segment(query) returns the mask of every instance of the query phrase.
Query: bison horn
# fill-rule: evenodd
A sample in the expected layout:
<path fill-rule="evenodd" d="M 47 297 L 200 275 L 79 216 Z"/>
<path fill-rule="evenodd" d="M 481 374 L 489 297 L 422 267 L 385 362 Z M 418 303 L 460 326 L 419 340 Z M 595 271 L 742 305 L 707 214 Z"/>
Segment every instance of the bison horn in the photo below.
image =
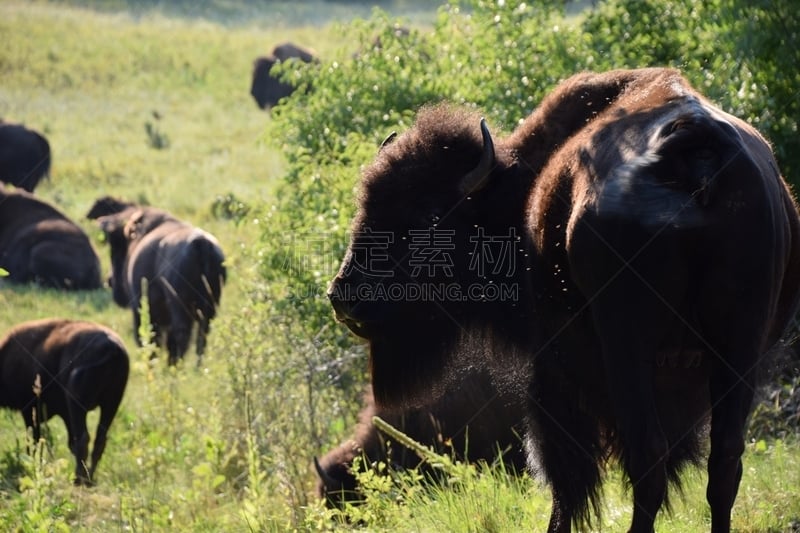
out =
<path fill-rule="evenodd" d="M 328 489 L 333 489 L 339 485 L 338 481 L 331 476 L 320 464 L 318 458 L 315 456 L 313 459 L 314 465 L 318 475 Z"/>
<path fill-rule="evenodd" d="M 393 142 L 396 137 L 397 137 L 397 133 L 396 131 L 392 131 L 382 142 L 380 145 L 379 151 L 382 150 L 392 142 Z"/>
<path fill-rule="evenodd" d="M 466 195 L 479 190 L 486 185 L 486 179 L 494 166 L 495 162 L 495 154 L 493 141 L 487 125 L 485 119 L 482 118 L 480 124 L 483 142 L 483 148 L 481 158 L 477 166 L 462 178 L 460 188 L 462 193 Z"/>

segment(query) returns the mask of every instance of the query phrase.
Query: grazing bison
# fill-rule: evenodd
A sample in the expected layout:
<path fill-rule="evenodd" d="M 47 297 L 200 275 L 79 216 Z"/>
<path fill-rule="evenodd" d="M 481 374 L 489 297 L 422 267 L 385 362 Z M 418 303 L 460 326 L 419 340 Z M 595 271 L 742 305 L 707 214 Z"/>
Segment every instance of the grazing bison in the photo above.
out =
<path fill-rule="evenodd" d="M 0 267 L 7 271 L 9 280 L 19 283 L 36 282 L 45 286 L 66 289 L 95 289 L 101 287 L 100 262 L 85 232 L 58 210 L 29 193 L 19 190 L 13 191 L 0 186 Z"/>
<path fill-rule="evenodd" d="M 96 469 L 105 448 L 107 433 L 118 409 L 126 387 L 129 370 L 128 354 L 120 338 L 108 328 L 89 322 L 58 319 L 45 319 L 22 323 L 13 328 L 0 342 L 0 406 L 21 411 L 27 427 L 32 428 L 34 440 L 39 441 L 42 423 L 56 415 L 62 418 L 67 426 L 70 449 L 76 458 L 75 483 L 87 485 L 94 483 Z M 99 407 L 100 415 L 91 456 L 91 464 L 87 463 L 90 436 L 87 426 L 87 412 Z"/>
<path fill-rule="evenodd" d="M 558 86 L 510 136 L 494 142 L 485 123 L 473 112 L 443 105 L 424 109 L 411 129 L 381 149 L 375 161 L 363 173 L 360 203 L 348 252 L 328 291 L 337 318 L 369 343 L 372 387 L 378 406 L 415 406 L 429 399 L 463 361 L 485 360 L 497 378 L 517 360 L 530 363 L 525 372 L 513 371 L 526 404 L 529 465 L 550 483 L 553 502 L 548 532 L 561 533 L 586 526 L 598 515 L 603 464 L 610 455 L 619 460 L 634 492 L 631 532 L 649 532 L 672 484 L 678 486 L 683 467 L 700 460 L 707 437 L 710 442 L 707 495 L 713 532 L 727 532 L 742 470 L 745 430 L 761 366 L 796 310 L 800 277 L 800 222 L 797 209 L 766 142 L 753 127 L 710 104 L 673 69 L 644 69 L 578 74 Z"/>
<path fill-rule="evenodd" d="M 316 61 L 316 57 L 312 51 L 300 47 L 291 43 L 285 43 L 275 47 L 271 55 L 257 58 L 254 63 L 250 93 L 261 109 L 269 109 L 274 106 L 283 98 L 292 94 L 297 89 L 293 84 L 283 81 L 269 72 L 276 63 L 296 59 L 306 63 Z"/>
<path fill-rule="evenodd" d="M 46 138 L 39 133 L 20 124 L 0 123 L 0 181 L 19 187 L 29 192 L 33 191 L 43 176 L 48 176 L 51 164 L 51 155 L 50 146 Z"/>
<path fill-rule="evenodd" d="M 376 407 L 371 390 L 365 394 L 365 406 L 359 415 L 359 419 L 353 438 L 332 450 L 315 463 L 319 479 L 316 492 L 332 507 L 342 507 L 345 502 L 355 502 L 360 499 L 356 478 L 352 471 L 354 459 L 363 455 L 368 465 L 381 461 L 391 464 L 395 467 L 410 469 L 419 466 L 429 475 L 435 475 L 434 471 L 426 466 L 415 452 L 394 442 L 389 456 L 383 437 L 372 422 L 373 416 L 378 416 L 416 441 L 429 446 L 439 453 L 452 454 L 460 460 L 493 462 L 499 458 L 511 472 L 524 472 L 526 460 L 522 440 L 524 412 L 513 395 L 500 393 L 492 385 L 488 373 L 473 371 L 433 403 L 422 407 L 396 411 Z"/>
<path fill-rule="evenodd" d="M 142 282 L 146 280 L 147 299 L 154 342 L 161 346 L 166 344 L 169 364 L 174 364 L 187 352 L 193 328 L 197 323 L 196 348 L 199 363 L 204 351 L 211 320 L 215 317 L 226 275 L 223 253 L 215 238 L 210 234 L 176 218 L 165 211 L 151 207 L 141 206 L 108 198 L 100 198 L 88 213 L 97 219 L 110 247 L 112 271 L 110 282 L 115 303 L 132 310 L 134 334 L 141 345 L 140 331 L 142 295 Z"/>

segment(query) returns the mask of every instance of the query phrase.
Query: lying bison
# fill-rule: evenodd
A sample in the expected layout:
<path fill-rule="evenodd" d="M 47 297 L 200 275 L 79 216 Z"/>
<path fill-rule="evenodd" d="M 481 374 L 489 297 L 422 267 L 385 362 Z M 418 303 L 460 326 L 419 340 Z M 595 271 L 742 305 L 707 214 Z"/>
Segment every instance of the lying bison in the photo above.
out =
<path fill-rule="evenodd" d="M 62 289 L 96 289 L 102 286 L 100 276 L 100 262 L 85 232 L 58 210 L 27 192 L 9 190 L 0 185 L 0 256 L 0 267 L 9 273 L 6 279 L 18 283 L 36 282 L 42 285 Z"/>
<path fill-rule="evenodd" d="M 105 448 L 107 433 L 118 409 L 126 387 L 129 370 L 128 356 L 122 341 L 113 331 L 94 323 L 59 319 L 46 319 L 22 323 L 13 328 L 0 342 L 0 406 L 21 411 L 27 427 L 32 428 L 34 440 L 38 442 L 41 432 L 41 424 L 57 414 L 67 425 L 69 446 L 76 459 L 75 483 L 88 485 L 94 482 L 96 469 Z M 100 414 L 91 456 L 91 464 L 87 463 L 90 436 L 87 426 L 87 412 L 99 407 Z"/>
<path fill-rule="evenodd" d="M 97 219 L 110 247 L 112 274 L 110 280 L 114 300 L 118 305 L 132 309 L 134 334 L 141 345 L 140 330 L 143 281 L 145 281 L 153 339 L 160 346 L 166 345 L 170 366 L 182 358 L 188 349 L 193 328 L 197 323 L 196 348 L 198 363 L 204 353 L 211 320 L 215 317 L 226 275 L 223 253 L 215 238 L 210 234 L 176 218 L 167 212 L 156 208 L 136 205 L 111 198 L 100 198 L 87 215 Z"/>
<path fill-rule="evenodd" d="M 448 376 L 476 354 L 500 377 L 516 361 L 528 361 L 531 372 L 514 372 L 526 407 L 530 466 L 551 485 L 553 504 L 548 530 L 553 533 L 587 528 L 598 513 L 604 460 L 617 457 L 632 487 L 634 505 L 631 532 L 652 532 L 656 515 L 687 464 L 701 460 L 704 440 L 710 439 L 707 494 L 713 532 L 729 532 L 731 512 L 741 476 L 746 424 L 765 354 L 778 341 L 797 306 L 800 277 L 800 219 L 768 145 L 753 127 L 713 106 L 672 69 L 643 69 L 579 74 L 559 85 L 511 135 L 496 142 L 475 112 L 444 105 L 422 109 L 414 127 L 383 148 L 364 173 L 349 251 L 328 292 L 338 319 L 369 342 L 371 379 L 378 406 L 414 406 L 428 401 Z"/>
<path fill-rule="evenodd" d="M 311 51 L 290 43 L 284 43 L 274 48 L 271 55 L 259 57 L 254 61 L 250 94 L 261 109 L 269 109 L 277 104 L 281 99 L 290 96 L 296 89 L 295 85 L 282 80 L 278 76 L 271 73 L 272 67 L 277 63 L 292 60 L 298 60 L 306 63 L 310 63 L 316 60 L 315 54 Z"/>
<path fill-rule="evenodd" d="M 415 452 L 398 443 L 392 443 L 390 455 L 383 436 L 371 421 L 374 416 L 378 416 L 416 441 L 432 447 L 437 453 L 451 455 L 458 460 L 474 462 L 482 461 L 491 464 L 499 459 L 510 472 L 523 472 L 525 468 L 525 456 L 522 445 L 523 420 L 524 414 L 515 397 L 498 392 L 485 372 L 470 372 L 464 379 L 450 389 L 432 404 L 400 411 L 393 411 L 376 407 L 371 391 L 365 394 L 365 406 L 359 415 L 359 421 L 352 438 L 314 462 L 318 475 L 317 494 L 333 507 L 341 507 L 346 502 L 356 502 L 361 498 L 352 469 L 356 457 L 364 457 L 367 466 L 380 461 L 398 468 L 409 469 L 419 467 L 428 477 L 436 474 Z"/>
<path fill-rule="evenodd" d="M 20 124 L 0 123 L 0 181 L 23 189 L 31 193 L 42 178 L 49 175 L 51 163 L 51 155 L 50 146 L 47 140 L 43 135 Z"/>

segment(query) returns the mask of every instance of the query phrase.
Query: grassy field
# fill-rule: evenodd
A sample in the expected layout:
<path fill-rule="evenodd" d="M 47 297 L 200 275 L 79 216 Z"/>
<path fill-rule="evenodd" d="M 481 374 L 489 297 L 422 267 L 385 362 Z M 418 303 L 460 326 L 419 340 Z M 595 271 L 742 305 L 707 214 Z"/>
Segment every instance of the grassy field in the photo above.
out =
<path fill-rule="evenodd" d="M 153 362 L 133 342 L 130 312 L 114 306 L 108 290 L 68 294 L 34 287 L 0 286 L 0 332 L 24 320 L 56 315 L 98 321 L 120 332 L 130 350 L 132 370 L 123 406 L 114 424 L 94 489 L 78 489 L 71 485 L 72 463 L 62 422 L 49 423 L 48 446 L 34 459 L 27 452 L 27 439 L 19 413 L 0 411 L 0 529 L 8 531 L 266 531 L 351 529 L 333 520 L 314 497 L 311 459 L 342 439 L 354 421 L 354 405 L 336 405 L 337 419 L 321 421 L 316 395 L 337 393 L 335 387 L 318 391 L 320 368 L 304 368 L 308 350 L 330 355 L 332 361 L 345 356 L 281 325 L 280 317 L 266 314 L 260 284 L 258 238 L 284 165 L 280 151 L 263 136 L 271 116 L 257 109 L 248 92 L 252 59 L 285 39 L 315 48 L 323 57 L 348 57 L 356 46 L 341 27 L 329 21 L 369 15 L 369 10 L 327 2 L 156 2 L 112 0 L 105 2 L 0 2 L 0 117 L 44 131 L 54 149 L 52 176 L 36 193 L 56 205 L 88 231 L 108 273 L 108 252 L 97 228 L 83 217 L 96 197 L 110 194 L 163 207 L 217 235 L 226 253 L 229 275 L 218 320 L 213 324 L 207 356 L 198 369 L 192 352 L 179 368 L 166 368 L 166 355 Z M 390 489 L 364 510 L 365 529 L 393 531 L 505 531 L 545 529 L 549 508 L 549 493 L 535 481 L 510 479 L 495 471 L 481 475 L 465 468 L 456 471 L 458 490 L 421 491 L 411 486 Z M 800 447 L 778 441 L 750 443 L 734 521 L 737 531 L 793 531 L 800 527 Z M 676 503 L 672 516 L 662 516 L 658 531 L 701 531 L 709 528 L 702 471 L 688 477 L 684 500 Z M 630 505 L 617 474 L 612 470 L 602 530 L 623 530 L 630 517 Z M 215 215 L 214 204 L 225 197 L 236 197 L 255 208 L 240 221 Z M 384 6 L 416 24 L 432 20 L 434 13 L 419 2 L 397 2 Z"/>

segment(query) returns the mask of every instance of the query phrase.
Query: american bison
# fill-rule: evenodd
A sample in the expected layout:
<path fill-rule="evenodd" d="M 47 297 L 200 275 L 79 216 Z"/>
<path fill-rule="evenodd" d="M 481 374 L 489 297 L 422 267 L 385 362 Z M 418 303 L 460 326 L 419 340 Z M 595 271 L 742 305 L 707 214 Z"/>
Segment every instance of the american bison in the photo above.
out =
<path fill-rule="evenodd" d="M 89 212 L 89 216 L 97 219 L 110 247 L 112 274 L 110 280 L 114 300 L 119 306 L 132 309 L 134 333 L 140 345 L 143 340 L 140 336 L 142 292 L 145 280 L 153 340 L 158 345 L 167 347 L 169 365 L 177 363 L 188 349 L 193 328 L 197 323 L 196 348 L 199 362 L 204 353 L 211 320 L 215 317 L 226 275 L 223 252 L 215 238 L 210 234 L 176 218 L 166 211 L 148 206 L 140 206 L 111 198 L 100 198 Z"/>
<path fill-rule="evenodd" d="M 359 415 L 358 423 L 352 438 L 314 462 L 318 475 L 317 494 L 333 507 L 342 507 L 345 502 L 357 502 L 361 497 L 352 469 L 355 457 L 364 457 L 368 466 L 380 461 L 397 468 L 409 469 L 419 467 L 428 477 L 435 477 L 435 472 L 413 451 L 398 443 L 392 443 L 391 454 L 387 453 L 385 440 L 372 421 L 373 416 L 378 416 L 416 441 L 428 446 L 438 453 L 452 456 L 462 461 L 494 463 L 498 458 L 509 471 L 520 473 L 524 471 L 526 458 L 522 443 L 524 413 L 515 396 L 500 392 L 492 384 L 486 372 L 472 371 L 433 403 L 422 407 L 396 411 L 376 407 L 370 389 L 365 393 L 365 405 Z"/>
<path fill-rule="evenodd" d="M 36 282 L 44 286 L 74 290 L 101 288 L 100 262 L 85 232 L 56 208 L 28 193 L 20 190 L 9 190 L 0 185 L 0 256 L 0 267 L 8 272 L 7 280 L 19 283 Z"/>
<path fill-rule="evenodd" d="M 283 43 L 274 48 L 271 55 L 259 57 L 254 61 L 250 94 L 261 109 L 269 109 L 277 104 L 281 99 L 289 96 L 297 89 L 294 85 L 280 79 L 276 76 L 271 74 L 272 67 L 277 63 L 292 60 L 299 60 L 305 63 L 310 63 L 316 61 L 316 56 L 312 51 L 290 43 Z"/>
<path fill-rule="evenodd" d="M 27 427 L 32 428 L 33 438 L 38 442 L 41 432 L 41 424 L 57 414 L 66 424 L 70 449 L 76 458 L 75 484 L 88 485 L 94 483 L 96 469 L 105 448 L 107 433 L 116 414 L 126 387 L 129 370 L 128 354 L 120 338 L 111 330 L 95 323 L 60 319 L 42 319 L 16 325 L 0 342 L 0 406 L 21 411 Z M 90 436 L 87 426 L 87 412 L 99 407 L 100 415 L 91 455 L 91 464 L 87 463 Z"/>
<path fill-rule="evenodd" d="M 51 163 L 51 152 L 49 143 L 43 135 L 20 124 L 4 123 L 0 122 L 0 181 L 23 189 L 29 192 L 33 191 L 42 178 L 49 175 Z"/>
<path fill-rule="evenodd" d="M 463 361 L 484 360 L 495 376 L 517 375 L 527 414 L 526 440 L 531 468 L 550 483 L 553 503 L 548 532 L 559 533 L 586 527 L 599 515 L 603 463 L 610 457 L 618 458 L 633 490 L 632 532 L 652 532 L 656 516 L 686 465 L 700 461 L 709 440 L 707 496 L 713 532 L 727 532 L 742 471 L 745 431 L 761 369 L 797 307 L 800 279 L 800 218 L 766 140 L 750 125 L 720 110 L 692 88 L 676 70 L 655 68 L 578 74 L 559 85 L 510 136 L 494 141 L 485 122 L 472 111 L 445 105 L 422 109 L 414 126 L 384 147 L 363 174 L 358 211 L 354 219 L 350 247 L 328 292 L 337 318 L 369 343 L 372 386 L 378 406 L 416 406 L 429 398 Z M 516 361 L 526 361 L 530 372 L 506 371 Z"/>

